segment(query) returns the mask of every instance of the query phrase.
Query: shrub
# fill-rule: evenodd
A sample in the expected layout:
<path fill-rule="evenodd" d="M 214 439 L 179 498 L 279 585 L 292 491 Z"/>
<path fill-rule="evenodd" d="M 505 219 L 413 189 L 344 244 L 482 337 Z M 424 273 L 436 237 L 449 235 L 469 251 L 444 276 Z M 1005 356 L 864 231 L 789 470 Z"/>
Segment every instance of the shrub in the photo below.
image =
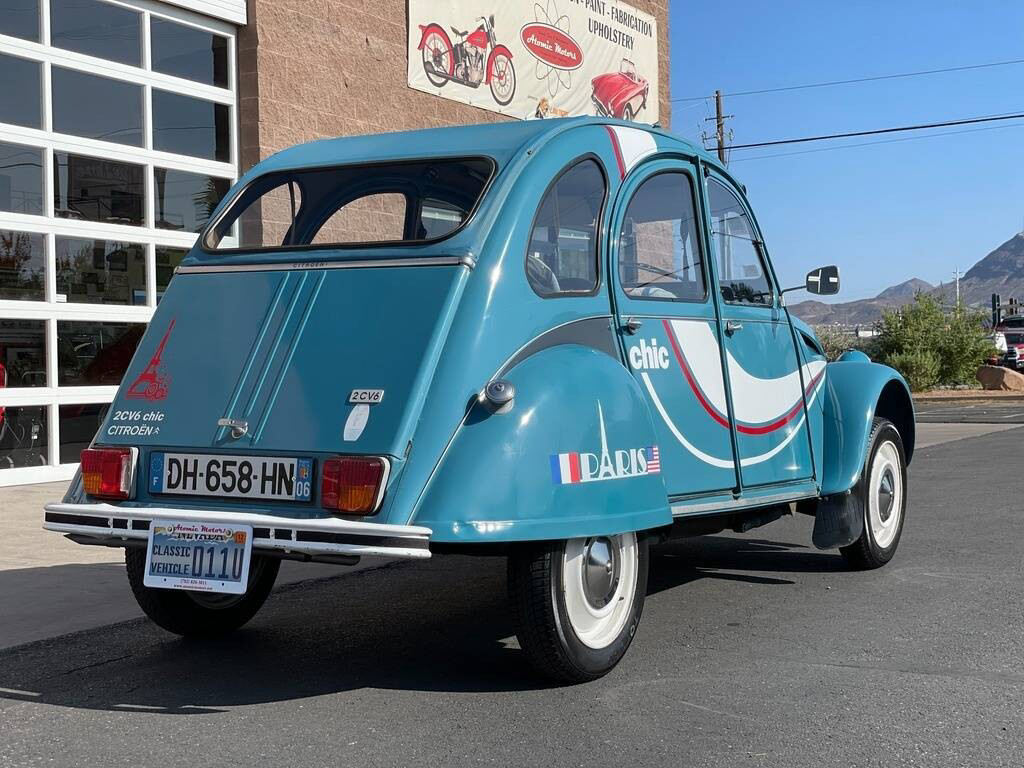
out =
<path fill-rule="evenodd" d="M 944 310 L 939 299 L 931 295 L 919 293 L 911 304 L 884 313 L 877 342 L 878 359 L 903 373 L 914 392 L 940 385 L 950 386 L 976 383 L 975 375 L 978 368 L 992 352 L 992 345 L 987 335 L 984 312 L 970 309 L 961 304 L 951 310 Z"/>

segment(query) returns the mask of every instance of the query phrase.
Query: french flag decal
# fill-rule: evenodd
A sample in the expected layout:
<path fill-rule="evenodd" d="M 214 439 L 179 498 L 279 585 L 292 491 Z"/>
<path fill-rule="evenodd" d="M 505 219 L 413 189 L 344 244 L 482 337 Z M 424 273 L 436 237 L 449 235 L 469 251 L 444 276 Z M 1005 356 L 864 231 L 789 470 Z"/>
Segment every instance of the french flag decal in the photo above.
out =
<path fill-rule="evenodd" d="M 554 454 L 550 456 L 551 463 L 552 479 L 555 484 L 575 484 L 581 481 L 579 453 L 575 452 L 567 453 Z"/>

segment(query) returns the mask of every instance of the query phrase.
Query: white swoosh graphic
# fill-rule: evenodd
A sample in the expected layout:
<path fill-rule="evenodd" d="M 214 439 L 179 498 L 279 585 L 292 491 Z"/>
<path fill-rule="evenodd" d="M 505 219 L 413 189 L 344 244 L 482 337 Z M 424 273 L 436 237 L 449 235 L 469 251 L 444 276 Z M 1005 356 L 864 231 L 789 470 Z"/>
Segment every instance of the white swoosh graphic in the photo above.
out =
<path fill-rule="evenodd" d="M 673 435 L 687 451 L 705 463 L 718 468 L 730 469 L 735 468 L 735 462 L 730 459 L 722 459 L 703 452 L 687 440 L 676 426 L 665 409 L 659 398 L 647 372 L 641 372 L 641 377 L 656 409 L 659 413 L 663 421 Z M 740 467 L 755 465 L 771 459 L 790 443 L 799 432 L 805 421 L 806 412 L 804 412 L 790 430 L 786 437 L 780 444 L 769 451 L 752 457 L 741 458 Z M 807 402 L 808 409 L 811 406 L 823 384 L 825 376 L 822 376 L 817 385 L 811 392 Z"/>

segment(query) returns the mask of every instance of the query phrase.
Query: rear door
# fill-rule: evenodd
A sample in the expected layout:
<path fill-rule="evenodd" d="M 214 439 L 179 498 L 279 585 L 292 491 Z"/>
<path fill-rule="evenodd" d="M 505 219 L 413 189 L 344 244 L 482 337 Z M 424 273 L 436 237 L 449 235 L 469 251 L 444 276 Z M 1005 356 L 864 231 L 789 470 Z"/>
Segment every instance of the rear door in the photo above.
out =
<path fill-rule="evenodd" d="M 729 388 L 731 396 L 743 487 L 792 482 L 814 476 L 805 409 L 805 391 L 809 402 L 815 396 L 824 378 L 824 360 L 813 360 L 801 366 L 791 326 L 779 300 L 779 294 L 751 218 L 737 191 L 726 180 L 713 176 L 707 180 L 707 194 L 717 287 L 719 293 Z"/>
<path fill-rule="evenodd" d="M 724 381 L 716 311 L 709 292 L 698 200 L 696 193 L 697 170 L 690 163 L 674 160 L 650 163 L 645 171 L 627 180 L 612 222 L 610 243 L 613 296 L 626 359 L 649 401 L 658 437 L 657 453 L 669 496 L 678 497 L 733 489 L 737 483 Z"/>

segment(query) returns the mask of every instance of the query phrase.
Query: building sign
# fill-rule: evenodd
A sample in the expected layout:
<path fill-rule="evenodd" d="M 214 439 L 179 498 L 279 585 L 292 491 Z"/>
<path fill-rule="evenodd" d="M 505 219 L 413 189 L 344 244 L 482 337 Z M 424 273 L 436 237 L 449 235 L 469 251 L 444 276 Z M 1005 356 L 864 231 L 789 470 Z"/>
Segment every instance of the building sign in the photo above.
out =
<path fill-rule="evenodd" d="M 416 89 L 518 118 L 604 115 L 650 123 L 658 122 L 658 32 L 655 18 L 626 4 L 610 0 L 409 0 L 408 84 Z"/>

